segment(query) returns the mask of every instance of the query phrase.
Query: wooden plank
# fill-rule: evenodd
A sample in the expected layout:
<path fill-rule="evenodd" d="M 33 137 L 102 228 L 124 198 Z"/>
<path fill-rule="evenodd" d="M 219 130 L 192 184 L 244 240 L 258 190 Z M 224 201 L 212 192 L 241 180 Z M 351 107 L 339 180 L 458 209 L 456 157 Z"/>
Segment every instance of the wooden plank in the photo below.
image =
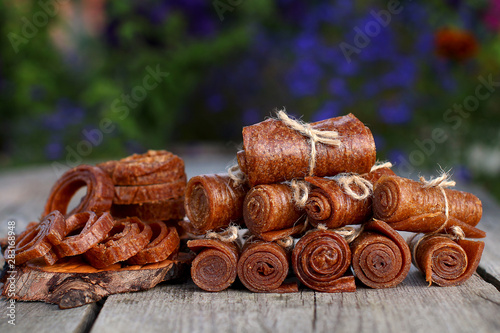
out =
<path fill-rule="evenodd" d="M 30 332 L 43 333 L 66 332 L 80 333 L 81 332 L 88 332 L 97 315 L 100 306 L 94 303 L 77 308 L 65 310 L 60 310 L 57 305 L 48 304 L 37 302 L 16 302 L 15 315 L 15 326 L 8 323 L 9 318 L 7 316 L 9 302 L 2 298 L 0 300 L 0 313 L 2 314 L 0 322 L 0 332 L 4 333 L 11 332 Z"/>
<path fill-rule="evenodd" d="M 356 293 L 335 294 L 319 293 L 307 290 L 294 294 L 256 294 L 243 290 L 232 289 L 219 293 L 202 292 L 192 284 L 176 285 L 165 285 L 146 292 L 109 296 L 93 327 L 92 332 L 154 332 L 159 330 L 185 332 L 252 332 L 256 331 L 275 332 L 330 332 L 334 331 L 351 332 L 442 332 L 473 331 L 478 328 L 482 331 L 500 331 L 500 294 L 494 287 L 475 275 L 463 286 L 443 288 L 435 286 L 428 287 L 422 275 L 414 267 L 408 278 L 397 288 L 378 290 L 359 287 Z"/>
<path fill-rule="evenodd" d="M 444 288 L 436 286 L 428 287 L 421 273 L 412 267 L 409 275 L 402 284 L 395 288 L 378 290 L 363 288 L 358 288 L 357 292 L 352 294 L 334 294 L 316 293 L 316 302 L 315 309 L 316 315 L 315 328 L 316 332 L 418 332 L 492 332 L 500 330 L 500 293 L 490 284 L 483 281 L 479 276 L 475 275 L 462 286 Z"/>
<path fill-rule="evenodd" d="M 303 292 L 288 294 L 264 294 L 252 293 L 245 290 L 236 290 L 232 289 L 217 293 L 213 293 L 202 291 L 191 283 L 179 285 L 163 285 L 149 291 L 131 294 L 112 295 L 108 298 L 95 323 L 91 332 L 222 332 L 311 332 L 313 328 L 314 310 L 314 292 L 308 290 Z"/>
<path fill-rule="evenodd" d="M 481 261 L 477 271 L 485 280 L 493 284 L 500 290 L 500 224 L 499 220 L 500 216 L 500 207 L 497 201 L 482 189 L 475 187 L 468 189 L 473 193 L 477 195 L 481 200 L 483 204 L 483 216 L 481 221 L 478 225 L 478 227 L 486 231 L 487 235 L 485 241 L 485 247 Z"/>

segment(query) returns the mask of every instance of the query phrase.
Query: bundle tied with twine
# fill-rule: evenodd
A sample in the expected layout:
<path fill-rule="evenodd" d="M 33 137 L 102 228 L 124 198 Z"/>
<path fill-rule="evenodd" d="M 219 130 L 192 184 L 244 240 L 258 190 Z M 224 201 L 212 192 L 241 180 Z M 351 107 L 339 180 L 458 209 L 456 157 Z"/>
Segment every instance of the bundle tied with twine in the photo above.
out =
<path fill-rule="evenodd" d="M 311 146 L 311 151 L 309 161 L 309 176 L 313 176 L 316 163 L 316 159 L 317 151 L 316 144 L 321 143 L 326 145 L 339 146 L 342 142 L 338 139 L 339 135 L 337 131 L 323 131 L 314 129 L 310 124 L 299 120 L 290 118 L 284 110 L 277 111 L 277 119 L 281 121 L 291 129 L 296 131 L 308 139 Z M 231 179 L 237 184 L 242 184 L 246 181 L 246 177 L 237 164 L 235 164 L 228 169 L 228 173 Z"/>
<path fill-rule="evenodd" d="M 456 186 L 456 182 L 450 179 L 448 173 L 443 171 L 441 175 L 438 177 L 428 180 L 421 176 L 419 180 L 421 183 L 423 188 L 427 188 L 438 187 L 443 195 L 445 203 L 445 213 L 446 219 L 439 228 L 432 232 L 424 234 L 417 233 L 410 237 L 407 242 L 412 250 L 412 257 L 416 259 L 416 254 L 418 247 L 423 240 L 432 236 L 438 235 L 444 237 L 446 237 L 452 240 L 461 240 L 465 239 L 465 234 L 463 230 L 458 226 L 452 226 L 450 229 L 450 233 L 441 234 L 440 232 L 445 228 L 449 220 L 449 205 L 447 196 L 444 188 Z M 412 243 L 417 236 L 422 235 L 418 240 L 412 247 Z M 414 261 L 417 268 L 419 268 L 417 263 L 418 262 Z"/>

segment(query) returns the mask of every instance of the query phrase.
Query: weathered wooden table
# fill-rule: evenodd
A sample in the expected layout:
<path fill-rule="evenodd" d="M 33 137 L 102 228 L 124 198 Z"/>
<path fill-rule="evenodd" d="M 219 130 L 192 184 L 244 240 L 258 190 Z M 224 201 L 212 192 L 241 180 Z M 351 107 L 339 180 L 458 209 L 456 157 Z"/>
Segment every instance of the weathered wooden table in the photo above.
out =
<path fill-rule="evenodd" d="M 403 332 L 500 332 L 500 207 L 487 193 L 473 186 L 459 188 L 475 193 L 483 202 L 484 215 L 479 227 L 487 231 L 486 246 L 478 272 L 462 286 L 443 288 L 435 286 L 428 287 L 422 276 L 414 267 L 404 282 L 394 289 L 376 290 L 359 287 L 356 293 L 328 294 L 305 290 L 292 294 L 255 294 L 242 289 L 231 289 L 218 293 L 201 292 L 192 282 L 176 285 L 163 283 L 150 291 L 112 295 L 99 304 L 91 304 L 74 309 L 60 310 L 58 306 L 37 302 L 16 302 L 16 326 L 9 325 L 5 298 L 0 304 L 0 332 L 154 332 L 158 331 L 177 332 Z M 40 214 L 49 190 L 57 176 L 50 166 L 7 172 L 0 176 L 0 235 L 6 235 L 8 219 L 16 221 L 18 233 L 23 230 L 28 222 L 37 218 Z M 231 157 L 202 156 L 185 158 L 188 176 L 204 173 L 219 172 L 224 170 Z"/>

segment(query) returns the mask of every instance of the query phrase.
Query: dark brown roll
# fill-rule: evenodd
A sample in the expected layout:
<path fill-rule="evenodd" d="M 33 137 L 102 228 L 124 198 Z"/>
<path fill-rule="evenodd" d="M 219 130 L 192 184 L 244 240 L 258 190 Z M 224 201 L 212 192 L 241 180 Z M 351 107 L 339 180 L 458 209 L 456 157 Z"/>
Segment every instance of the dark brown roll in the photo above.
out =
<path fill-rule="evenodd" d="M 220 230 L 228 227 L 231 222 L 237 222 L 241 220 L 243 216 L 243 203 L 247 190 L 247 186 L 235 184 L 227 174 L 210 174 L 208 175 L 202 175 L 191 178 L 188 183 L 185 194 L 185 210 L 189 219 L 196 229 L 203 232 L 211 230 Z"/>
<path fill-rule="evenodd" d="M 411 264 L 411 252 L 405 240 L 394 230 L 387 224 L 381 221 L 374 220 L 364 224 L 364 231 L 350 245 L 353 256 L 352 261 L 352 267 L 357 278 L 366 285 L 372 288 L 388 288 L 396 286 L 404 280 L 410 270 Z"/>
<path fill-rule="evenodd" d="M 477 268 L 479 264 L 485 244 L 481 241 L 461 240 L 455 241 L 447 237 L 439 235 L 433 235 L 431 236 L 423 236 L 423 239 L 418 238 L 414 238 L 410 245 L 414 254 L 414 263 L 417 268 L 425 274 L 426 280 L 430 284 L 433 282 L 440 286 L 455 286 L 461 284 L 470 278 Z"/>
<path fill-rule="evenodd" d="M 348 244 L 343 237 L 331 230 L 315 230 L 309 232 L 300 239 L 295 246 L 292 253 L 292 265 L 296 276 L 303 284 L 312 289 L 324 292 L 352 292 L 356 290 L 355 282 L 353 276 L 343 276 L 348 269 L 351 262 L 351 251 Z"/>
<path fill-rule="evenodd" d="M 290 186 L 285 184 L 271 184 L 269 185 L 260 185 L 253 188 L 246 195 L 243 206 L 243 215 L 246 226 L 250 230 L 252 234 L 269 241 L 285 237 L 303 230 L 305 213 L 296 206 L 293 199 L 293 192 Z"/>
<path fill-rule="evenodd" d="M 319 224 L 323 224 L 328 228 L 337 228 L 351 224 L 358 224 L 366 221 L 370 219 L 372 215 L 372 200 L 371 195 L 364 199 L 359 200 L 347 194 L 341 185 L 336 180 L 318 177 L 306 177 L 305 180 L 313 185 L 313 188 L 309 194 L 309 197 L 305 207 L 310 223 L 315 227 Z M 383 175 L 394 175 L 394 172 L 388 168 L 382 168 L 361 176 L 373 184 Z M 355 193 L 360 194 L 360 188 L 356 185 L 349 186 Z"/>
<path fill-rule="evenodd" d="M 229 287 L 235 280 L 237 276 L 237 266 L 239 255 L 239 246 L 234 242 L 226 242 L 214 239 L 199 239 L 187 241 L 187 246 L 192 250 L 198 253 L 191 266 L 191 276 L 195 284 L 202 289 L 207 291 L 216 292 L 221 291 Z"/>
<path fill-rule="evenodd" d="M 237 153 L 238 163 L 241 171 L 246 174 L 251 187 L 261 184 L 270 184 L 310 176 L 331 176 L 344 172 L 352 172 L 360 174 L 369 172 L 376 159 L 376 152 L 374 140 L 371 131 L 353 115 L 349 115 L 333 118 L 310 124 L 311 129 L 323 131 L 337 131 L 340 145 L 316 144 L 316 156 L 314 169 L 310 171 L 311 151 L 311 143 L 309 139 L 295 130 L 289 127 L 279 120 L 271 119 L 243 128 L 243 150 Z"/>
<path fill-rule="evenodd" d="M 485 233 L 475 227 L 480 221 L 482 214 L 482 203 L 477 197 L 470 193 L 445 188 L 433 187 L 424 187 L 422 183 L 396 176 L 383 176 L 375 185 L 373 203 L 374 217 L 390 224 L 395 230 L 408 231 L 420 233 L 443 232 L 451 233 L 451 227 L 458 226 L 463 230 L 466 237 L 477 238 L 485 237 Z M 449 219 L 446 216 L 446 202 L 448 202 Z"/>
<path fill-rule="evenodd" d="M 257 240 L 247 241 L 244 247 L 237 265 L 238 277 L 245 287 L 251 291 L 256 292 L 293 292 L 298 291 L 296 284 L 283 284 L 289 272 L 289 254 L 280 246 L 275 243 Z"/>

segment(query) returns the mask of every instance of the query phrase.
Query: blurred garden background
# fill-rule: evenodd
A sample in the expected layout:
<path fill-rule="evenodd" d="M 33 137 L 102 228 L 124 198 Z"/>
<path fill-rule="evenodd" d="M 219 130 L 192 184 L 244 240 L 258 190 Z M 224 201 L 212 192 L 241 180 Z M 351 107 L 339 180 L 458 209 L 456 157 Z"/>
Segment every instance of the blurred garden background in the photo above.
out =
<path fill-rule="evenodd" d="M 92 0 L 21 0 L 0 2 L 0 168 L 7 169 L 26 165 L 53 163 L 67 167 L 82 161 L 115 158 L 150 149 L 173 149 L 177 146 L 194 146 L 208 143 L 235 151 L 241 140 L 241 127 L 261 121 L 283 107 L 294 116 L 311 121 L 352 113 L 369 126 L 375 136 L 379 158 L 391 160 L 399 171 L 417 173 L 421 170 L 452 169 L 454 180 L 480 182 L 500 199 L 500 0 L 377 1 L 348 0 L 314 1 L 284 0 L 150 0 L 118 1 Z"/>

